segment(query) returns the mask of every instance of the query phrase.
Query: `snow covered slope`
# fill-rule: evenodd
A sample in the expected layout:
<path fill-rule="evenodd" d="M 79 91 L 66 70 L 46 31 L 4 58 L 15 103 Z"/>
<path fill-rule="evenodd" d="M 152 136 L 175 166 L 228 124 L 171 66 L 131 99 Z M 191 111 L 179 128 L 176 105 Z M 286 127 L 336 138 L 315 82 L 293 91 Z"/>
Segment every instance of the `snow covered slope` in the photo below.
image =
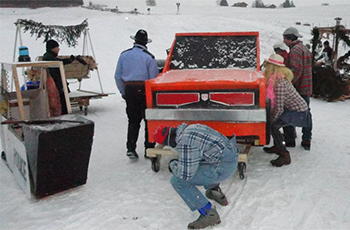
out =
<path fill-rule="evenodd" d="M 220 31 L 260 31 L 261 61 L 273 52 L 272 45 L 276 42 L 282 40 L 282 33 L 289 26 L 296 26 L 303 35 L 303 42 L 308 43 L 311 38 L 312 26 L 330 26 L 335 24 L 334 17 L 342 17 L 344 26 L 350 27 L 349 2 L 340 0 L 329 1 L 330 6 L 320 6 L 323 1 L 309 0 L 295 0 L 296 8 L 290 9 L 264 9 L 220 7 L 215 4 L 215 0 L 189 0 L 181 2 L 180 14 L 176 14 L 176 0 L 156 0 L 157 6 L 151 8 L 151 15 L 147 14 L 147 7 L 144 0 L 132 1 L 96 0 L 92 3 L 116 5 L 122 10 L 128 11 L 136 8 L 145 15 L 120 14 L 76 8 L 0 9 L 0 61 L 11 62 L 14 50 L 15 30 L 14 22 L 18 19 L 31 19 L 47 25 L 76 25 L 88 18 L 90 33 L 105 91 L 117 93 L 101 100 L 92 100 L 87 117 L 96 123 L 94 143 L 91 157 L 87 184 L 83 186 L 37 201 L 30 201 L 14 180 L 12 175 L 4 164 L 0 162 L 0 229 L 9 230 L 60 230 L 64 229 L 75 230 L 98 229 L 129 230 L 171 230 L 186 229 L 187 224 L 198 217 L 198 212 L 191 212 L 172 188 L 169 182 L 171 175 L 167 170 L 168 159 L 163 159 L 160 172 L 154 173 L 148 160 L 141 158 L 136 162 L 130 162 L 125 155 L 127 120 L 125 113 L 125 103 L 117 91 L 113 76 L 119 53 L 133 45 L 129 35 L 134 35 L 139 28 L 146 29 L 153 41 L 148 47 L 157 58 L 164 59 L 176 32 Z M 311 105 L 314 122 L 313 139 L 311 151 L 304 151 L 300 146 L 300 130 L 298 130 L 297 147 L 291 149 L 292 165 L 280 168 L 273 168 L 268 162 L 276 156 L 263 153 L 262 148 L 253 148 L 249 157 L 247 177 L 243 182 L 236 174 L 221 185 L 230 202 L 229 206 L 217 208 L 223 222 L 213 229 L 242 229 L 350 229 L 350 141 L 350 101 L 331 103 L 311 98 Z M 44 53 L 45 46 L 40 39 L 36 40 L 27 33 L 22 34 L 23 44 L 27 46 L 32 59 Z M 76 48 L 68 48 L 65 44 L 61 45 L 61 54 L 82 54 L 82 39 Z M 82 85 L 92 90 L 99 89 L 97 79 L 89 79 Z M 141 130 L 137 151 L 143 155 L 143 128 Z M 294 22 L 309 23 L 311 26 L 297 26 Z M 265 0 L 266 4 L 280 2 Z M 73 90 L 78 84 L 70 83 Z M 81 114 L 76 108 L 73 113 Z"/>

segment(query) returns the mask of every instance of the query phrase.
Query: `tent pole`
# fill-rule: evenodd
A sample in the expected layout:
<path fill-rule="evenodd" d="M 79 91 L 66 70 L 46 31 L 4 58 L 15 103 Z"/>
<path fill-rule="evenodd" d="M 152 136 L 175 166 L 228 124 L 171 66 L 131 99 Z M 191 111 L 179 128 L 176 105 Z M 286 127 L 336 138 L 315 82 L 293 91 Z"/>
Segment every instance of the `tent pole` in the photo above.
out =
<path fill-rule="evenodd" d="M 13 62 L 15 62 L 16 56 L 17 42 L 19 31 L 19 26 L 17 26 L 16 29 L 15 39 L 14 48 L 13 58 Z"/>
<path fill-rule="evenodd" d="M 92 44 L 90 35 L 88 29 L 86 29 L 90 44 L 92 53 L 95 60 L 96 60 L 95 54 L 94 51 Z M 97 73 L 99 81 L 101 93 L 105 93 L 103 91 L 103 89 L 100 77 L 99 70 L 97 67 Z"/>
<path fill-rule="evenodd" d="M 86 39 L 87 33 L 87 29 L 84 30 L 83 44 L 83 48 L 82 55 L 85 55 L 86 49 L 86 42 L 87 44 Z"/>

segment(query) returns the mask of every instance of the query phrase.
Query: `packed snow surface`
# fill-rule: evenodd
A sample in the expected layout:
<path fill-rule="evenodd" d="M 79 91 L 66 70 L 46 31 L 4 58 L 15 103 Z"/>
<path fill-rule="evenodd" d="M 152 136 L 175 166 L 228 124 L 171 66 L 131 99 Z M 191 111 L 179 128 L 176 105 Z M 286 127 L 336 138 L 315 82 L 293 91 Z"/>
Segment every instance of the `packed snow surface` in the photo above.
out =
<path fill-rule="evenodd" d="M 95 53 L 105 93 L 114 93 L 102 99 L 91 101 L 86 118 L 95 122 L 95 133 L 88 174 L 88 180 L 85 185 L 39 200 L 29 200 L 17 184 L 5 164 L 0 163 L 0 230 L 55 230 L 70 229 L 157 230 L 171 230 L 186 229 L 187 224 L 198 217 L 198 212 L 191 212 L 171 186 L 169 182 L 171 175 L 167 170 L 168 158 L 162 158 L 160 171 L 156 173 L 152 171 L 150 161 L 143 158 L 143 127 L 141 130 L 137 150 L 141 157 L 137 162 L 130 161 L 126 156 L 126 140 L 127 120 L 125 112 L 125 103 L 119 94 L 114 81 L 114 71 L 120 53 L 133 45 L 129 35 L 134 35 L 139 28 L 147 30 L 153 42 L 148 45 L 149 50 L 159 59 L 165 59 L 167 50 L 172 44 L 175 33 L 190 32 L 221 32 L 258 31 L 260 35 L 260 58 L 261 62 L 273 52 L 272 45 L 282 39 L 282 33 L 288 26 L 295 26 L 303 36 L 302 41 L 309 44 L 312 26 L 333 26 L 335 22 L 334 18 L 341 17 L 343 26 L 350 27 L 349 0 L 329 0 L 330 6 L 320 6 L 323 1 L 313 0 L 293 0 L 297 8 L 283 9 L 255 9 L 250 7 L 244 8 L 218 7 L 215 0 L 189 0 L 185 1 L 173 0 L 156 0 L 158 6 L 150 7 L 149 15 L 144 0 L 113 1 L 95 0 L 95 4 L 105 4 L 112 8 L 116 6 L 122 11 L 130 11 L 136 8 L 141 14 L 116 13 L 78 8 L 46 8 L 32 9 L 0 8 L 0 62 L 12 62 L 13 58 L 16 29 L 14 22 L 18 19 L 30 19 L 48 25 L 76 25 L 88 18 L 89 32 L 93 47 L 88 46 L 89 54 Z M 215 204 L 223 222 L 212 229 L 230 230 L 235 229 L 350 229 L 350 118 L 350 100 L 330 103 L 319 99 L 310 98 L 314 125 L 311 151 L 304 151 L 300 145 L 301 130 L 298 129 L 297 147 L 291 149 L 292 164 L 281 168 L 273 168 L 269 162 L 277 156 L 265 154 L 260 147 L 253 147 L 248 158 L 247 177 L 243 180 L 239 179 L 237 172 L 221 185 L 229 200 L 229 205 L 225 207 Z M 23 44 L 29 48 L 29 54 L 33 60 L 45 52 L 45 45 L 42 38 L 37 39 L 26 32 L 21 37 Z M 60 55 L 82 54 L 83 39 L 75 49 L 61 43 Z M 90 80 L 83 80 L 82 87 L 92 91 L 100 90 L 95 70 Z M 283 0 L 263 0 L 265 4 L 280 4 Z M 78 87 L 78 83 L 72 81 L 70 86 L 72 90 Z M 72 113 L 84 115 L 79 109 L 74 108 Z M 176 2 L 181 2 L 178 14 Z M 346 51 L 341 45 L 340 55 Z M 234 1 L 228 1 L 231 6 Z"/>

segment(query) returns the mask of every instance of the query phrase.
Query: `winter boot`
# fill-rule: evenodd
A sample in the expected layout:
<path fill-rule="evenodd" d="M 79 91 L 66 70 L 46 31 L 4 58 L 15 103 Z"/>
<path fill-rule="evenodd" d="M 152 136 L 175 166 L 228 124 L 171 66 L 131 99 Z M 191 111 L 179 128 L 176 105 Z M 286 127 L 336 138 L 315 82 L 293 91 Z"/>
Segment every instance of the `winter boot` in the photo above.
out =
<path fill-rule="evenodd" d="M 206 197 L 209 199 L 214 200 L 222 206 L 227 206 L 228 204 L 227 198 L 226 198 L 225 194 L 224 194 L 218 184 L 217 186 L 211 189 L 208 189 L 206 192 Z"/>
<path fill-rule="evenodd" d="M 135 160 L 133 159 L 138 159 L 139 157 L 135 150 L 133 151 L 129 151 L 125 154 L 129 157 L 129 159 Z"/>
<path fill-rule="evenodd" d="M 269 153 L 274 153 L 279 154 L 280 152 L 280 150 L 275 146 L 271 146 L 273 147 L 264 147 L 263 150 L 264 152 Z"/>
<path fill-rule="evenodd" d="M 284 152 L 282 152 L 280 153 L 278 158 L 274 160 L 269 161 L 271 162 L 272 166 L 279 167 L 280 167 L 284 165 L 288 165 L 292 162 L 291 161 L 290 155 L 288 151 Z"/>
<path fill-rule="evenodd" d="M 214 207 L 209 210 L 206 210 L 206 215 L 202 215 L 202 213 L 197 220 L 193 222 L 188 225 L 188 229 L 202 229 L 207 227 L 210 226 L 216 225 L 221 223 L 221 221 L 219 215 Z"/>
<path fill-rule="evenodd" d="M 304 140 L 301 142 L 301 146 L 304 147 L 305 150 L 310 150 L 311 146 L 311 140 Z"/>

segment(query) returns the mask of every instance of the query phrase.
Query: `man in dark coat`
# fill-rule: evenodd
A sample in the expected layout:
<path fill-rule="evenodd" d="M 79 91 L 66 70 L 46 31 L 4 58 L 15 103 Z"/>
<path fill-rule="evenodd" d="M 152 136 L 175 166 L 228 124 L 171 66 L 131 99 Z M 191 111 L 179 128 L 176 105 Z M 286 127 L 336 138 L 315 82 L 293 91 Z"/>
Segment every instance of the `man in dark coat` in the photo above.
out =
<path fill-rule="evenodd" d="M 324 48 L 321 55 L 317 58 L 316 57 L 316 61 L 319 61 L 321 62 L 319 62 L 315 63 L 320 66 L 324 65 L 328 66 L 332 66 L 333 49 L 330 47 L 329 42 L 330 41 L 326 41 L 323 43 L 324 47 Z M 323 60 L 321 61 L 320 60 Z"/>
<path fill-rule="evenodd" d="M 75 59 L 75 58 L 72 54 L 70 58 L 65 59 L 61 59 L 57 58 L 60 48 L 59 49 L 59 44 L 54 40 L 48 40 L 46 44 L 46 52 L 43 56 L 43 61 L 62 61 L 64 65 L 72 63 Z M 68 113 L 66 103 L 61 76 L 59 68 L 49 68 L 49 72 L 55 83 L 58 91 L 59 93 L 61 106 L 62 110 L 62 114 L 66 114 Z M 68 83 L 67 81 L 67 87 L 69 93 L 70 91 L 68 87 Z"/>
<path fill-rule="evenodd" d="M 157 63 L 154 56 L 148 51 L 147 44 L 153 41 L 148 38 L 148 34 L 145 30 L 141 29 L 135 35 L 129 37 L 135 41 L 133 47 L 127 50 L 123 51 L 120 55 L 117 65 L 114 78 L 119 91 L 122 97 L 126 102 L 126 111 L 128 119 L 127 144 L 127 156 L 131 159 L 138 159 L 138 155 L 136 151 L 136 145 L 138 138 L 142 120 L 145 120 L 145 141 L 144 143 L 145 149 L 154 147 L 154 143 L 150 143 L 148 140 L 148 127 L 145 118 L 146 103 L 145 86 L 145 81 L 155 78 L 159 73 Z M 145 151 L 145 157 L 147 158 Z"/>

